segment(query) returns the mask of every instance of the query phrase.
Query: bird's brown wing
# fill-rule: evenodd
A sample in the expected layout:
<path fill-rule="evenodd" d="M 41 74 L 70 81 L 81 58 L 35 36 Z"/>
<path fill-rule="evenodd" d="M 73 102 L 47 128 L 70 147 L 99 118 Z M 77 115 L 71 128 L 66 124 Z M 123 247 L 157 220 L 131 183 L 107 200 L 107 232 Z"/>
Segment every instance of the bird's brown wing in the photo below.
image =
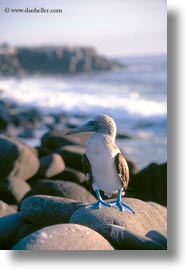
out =
<path fill-rule="evenodd" d="M 86 176 L 88 176 L 88 182 L 92 187 L 92 179 L 93 181 L 92 177 L 91 166 L 89 161 L 85 153 L 82 157 L 82 162 L 83 170 Z"/>
<path fill-rule="evenodd" d="M 118 153 L 115 158 L 115 162 L 118 174 L 122 185 L 123 189 L 127 189 L 127 188 L 129 181 L 129 171 L 127 163 L 124 156 L 120 153 Z"/>

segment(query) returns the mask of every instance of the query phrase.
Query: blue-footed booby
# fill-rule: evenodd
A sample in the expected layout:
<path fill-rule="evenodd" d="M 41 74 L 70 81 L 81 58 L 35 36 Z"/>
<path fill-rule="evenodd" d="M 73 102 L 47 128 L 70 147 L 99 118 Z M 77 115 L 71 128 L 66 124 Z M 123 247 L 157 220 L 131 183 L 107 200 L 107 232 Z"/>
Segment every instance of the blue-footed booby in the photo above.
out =
<path fill-rule="evenodd" d="M 129 171 L 127 163 L 119 148 L 115 143 L 116 133 L 117 129 L 114 120 L 106 114 L 101 114 L 96 117 L 93 121 L 90 121 L 82 126 L 74 129 L 68 132 L 67 131 L 67 135 L 90 131 L 95 132 L 89 138 L 87 145 L 86 152 L 83 156 L 83 167 L 86 174 L 89 178 L 89 181 L 92 185 L 93 190 L 95 191 L 97 196 L 98 202 L 86 206 L 87 209 L 97 209 L 103 207 L 114 207 L 122 211 L 126 211 L 132 213 L 136 213 L 130 207 L 121 201 L 121 195 L 123 190 L 126 190 L 129 180 Z M 117 194 L 117 199 L 111 202 L 107 202 L 103 200 L 100 194 L 100 189 L 108 196 L 112 196 L 113 194 Z"/>

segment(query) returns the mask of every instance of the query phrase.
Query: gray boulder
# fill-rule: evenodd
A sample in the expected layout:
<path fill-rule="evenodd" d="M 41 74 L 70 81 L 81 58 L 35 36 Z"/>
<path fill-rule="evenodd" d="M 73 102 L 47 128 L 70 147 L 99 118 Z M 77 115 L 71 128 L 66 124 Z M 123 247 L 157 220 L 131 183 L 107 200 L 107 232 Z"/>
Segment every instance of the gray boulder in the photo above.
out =
<path fill-rule="evenodd" d="M 29 197 L 22 201 L 22 202 L 20 206 L 20 210 L 25 220 L 30 223 L 37 225 L 41 225 L 46 226 L 61 223 L 65 223 L 69 222 L 69 219 L 74 212 L 81 207 L 85 206 L 86 204 L 87 203 L 72 200 L 70 199 L 44 195 L 35 195 Z"/>
<path fill-rule="evenodd" d="M 113 249 L 109 242 L 99 234 L 93 230 L 87 227 L 81 225 L 73 224 L 57 224 L 59 225 L 54 225 L 43 228 L 29 235 L 18 242 L 12 249 L 15 250 L 111 250 Z"/>
<path fill-rule="evenodd" d="M 96 201 L 95 197 L 88 191 L 83 187 L 75 183 L 67 181 L 58 180 L 54 180 L 50 179 L 51 180 L 41 180 L 37 181 L 37 184 L 26 194 L 24 198 L 34 195 L 47 195 L 54 196 L 63 197 L 78 201 L 83 201 L 88 203 Z"/>
<path fill-rule="evenodd" d="M 155 231 L 151 231 L 154 235 L 153 239 L 150 234 L 145 236 L 142 236 L 125 229 L 126 228 L 117 225 L 107 224 L 102 224 L 104 225 L 99 225 L 95 227 L 95 230 L 108 240 L 111 244 L 113 246 L 118 250 L 163 250 L 167 249 L 167 241 L 165 237 L 159 233 Z"/>
<path fill-rule="evenodd" d="M 82 208 L 74 212 L 70 219 L 70 223 L 74 223 L 79 224 L 90 227 L 95 230 L 98 225 L 106 225 L 110 224 L 122 226 L 126 230 L 133 234 L 142 236 L 143 237 L 147 235 L 150 231 L 154 231 L 162 235 L 166 238 L 167 236 L 167 229 L 166 208 L 161 207 L 160 211 L 150 204 L 137 199 L 123 198 L 123 201 L 129 205 L 130 207 L 134 209 L 135 213 L 136 214 L 132 214 L 127 212 L 122 212 L 112 207 L 110 208 L 104 208 L 93 210 Z"/>

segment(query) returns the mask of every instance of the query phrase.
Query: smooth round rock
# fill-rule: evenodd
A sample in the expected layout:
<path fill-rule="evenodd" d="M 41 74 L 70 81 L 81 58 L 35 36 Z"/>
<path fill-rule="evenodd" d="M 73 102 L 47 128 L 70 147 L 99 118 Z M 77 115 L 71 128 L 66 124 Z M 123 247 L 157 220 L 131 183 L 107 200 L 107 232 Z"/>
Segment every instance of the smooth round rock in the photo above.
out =
<path fill-rule="evenodd" d="M 89 227 L 95 229 L 96 226 L 105 224 L 111 224 L 118 225 L 123 227 L 130 232 L 144 236 L 150 231 L 156 231 L 161 234 L 165 236 L 167 235 L 167 220 L 153 206 L 147 203 L 140 200 L 128 198 L 123 198 L 124 202 L 134 209 L 135 213 L 136 214 L 132 214 L 127 212 L 122 212 L 112 207 L 103 208 L 94 210 L 82 208 L 74 212 L 70 219 L 70 223 L 75 223 L 84 225 Z"/>
<path fill-rule="evenodd" d="M 33 152 L 30 147 L 18 141 L 11 139 L 3 137 L 4 138 L 0 137 L 0 168 L 4 168 L 0 173 L 0 180 L 5 178 L 10 182 L 15 181 L 13 180 L 18 179 L 24 181 L 30 178 L 38 171 L 39 165 L 39 161 L 37 157 L 34 153 L 34 149 L 33 148 Z"/>
<path fill-rule="evenodd" d="M 45 156 L 40 159 L 40 166 L 38 172 L 35 176 L 35 178 L 39 178 L 37 179 L 44 178 L 50 178 L 64 171 L 65 167 L 65 165 L 64 161 L 60 155 L 55 153 L 53 154 L 52 154 Z"/>
<path fill-rule="evenodd" d="M 72 214 L 78 209 L 86 205 L 84 202 L 80 202 L 65 198 L 55 197 L 56 196 L 39 195 L 35 195 L 27 198 L 23 200 L 20 206 L 20 210 L 25 220 L 30 223 L 34 224 L 47 226 L 49 225 L 61 223 L 65 223 L 69 222 L 69 219 Z"/>
<path fill-rule="evenodd" d="M 57 224 L 59 225 L 54 225 L 43 228 L 29 235 L 18 242 L 12 249 L 15 250 L 111 250 L 113 249 L 109 242 L 99 234 L 93 230 L 87 227 L 81 225 L 73 224 Z"/>
<path fill-rule="evenodd" d="M 78 201 L 91 202 L 92 202 L 96 201 L 95 197 L 88 191 L 83 187 L 75 183 L 67 181 L 55 180 L 50 179 L 52 180 L 41 180 L 26 194 L 24 198 L 28 197 L 32 195 L 49 195 L 54 196 L 63 197 Z"/>
<path fill-rule="evenodd" d="M 24 223 L 24 221 L 21 213 L 14 213 L 0 218 L 0 248 L 1 250 L 6 249 L 10 249 L 14 243 L 15 238 L 18 230 Z"/>
<path fill-rule="evenodd" d="M 142 236 L 131 232 L 127 230 L 120 226 L 116 225 L 106 224 L 102 224 L 104 225 L 99 225 L 95 227 L 95 230 L 108 240 L 111 244 L 113 246 L 118 250 L 163 250 L 167 249 L 167 245 L 163 244 L 162 240 L 161 242 L 160 240 L 160 234 L 158 234 L 159 238 L 157 238 L 157 241 L 145 236 Z M 163 238 L 165 238 L 167 244 L 167 239 L 163 236 Z"/>
<path fill-rule="evenodd" d="M 65 146 L 57 150 L 57 151 L 62 157 L 65 162 L 66 166 L 74 169 L 80 171 L 82 171 L 82 157 L 85 153 L 86 149 L 87 148 L 75 145 L 67 145 L 69 146 Z"/>
<path fill-rule="evenodd" d="M 66 167 L 64 171 L 57 175 L 52 178 L 54 179 L 68 181 L 73 182 L 79 184 L 81 184 L 85 182 L 85 174 L 81 172 L 71 168 Z"/>
<path fill-rule="evenodd" d="M 0 198 L 4 201 L 8 203 L 18 203 L 23 197 L 30 189 L 30 187 L 25 181 L 34 175 L 37 171 L 39 167 L 39 161 L 35 153 L 34 149 L 18 141 L 4 137 L 0 137 Z"/>
<path fill-rule="evenodd" d="M 0 183 L 0 199 L 9 204 L 18 204 L 27 192 L 31 189 L 28 183 L 23 181 L 19 179 L 15 179 L 12 181 L 2 180 Z"/>
<path fill-rule="evenodd" d="M 0 217 L 2 217 L 16 212 L 13 208 L 4 202 L 0 200 Z"/>

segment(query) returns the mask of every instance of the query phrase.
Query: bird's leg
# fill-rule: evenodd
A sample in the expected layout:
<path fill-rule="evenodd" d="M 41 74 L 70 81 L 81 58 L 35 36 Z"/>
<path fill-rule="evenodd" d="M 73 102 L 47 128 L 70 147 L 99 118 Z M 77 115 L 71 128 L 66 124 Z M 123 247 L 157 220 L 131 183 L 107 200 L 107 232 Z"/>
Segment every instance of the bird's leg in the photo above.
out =
<path fill-rule="evenodd" d="M 121 195 L 122 189 L 120 189 L 119 188 L 118 193 L 116 201 L 112 202 L 109 202 L 111 206 L 115 207 L 116 208 L 121 211 L 124 211 L 129 212 L 135 214 L 134 210 L 131 208 L 126 204 L 121 201 Z"/>
<path fill-rule="evenodd" d="M 96 194 L 97 198 L 98 201 L 95 203 L 89 205 L 84 208 L 88 209 L 99 209 L 103 207 L 110 207 L 110 204 L 104 201 L 101 196 L 99 190 L 96 190 Z"/>

